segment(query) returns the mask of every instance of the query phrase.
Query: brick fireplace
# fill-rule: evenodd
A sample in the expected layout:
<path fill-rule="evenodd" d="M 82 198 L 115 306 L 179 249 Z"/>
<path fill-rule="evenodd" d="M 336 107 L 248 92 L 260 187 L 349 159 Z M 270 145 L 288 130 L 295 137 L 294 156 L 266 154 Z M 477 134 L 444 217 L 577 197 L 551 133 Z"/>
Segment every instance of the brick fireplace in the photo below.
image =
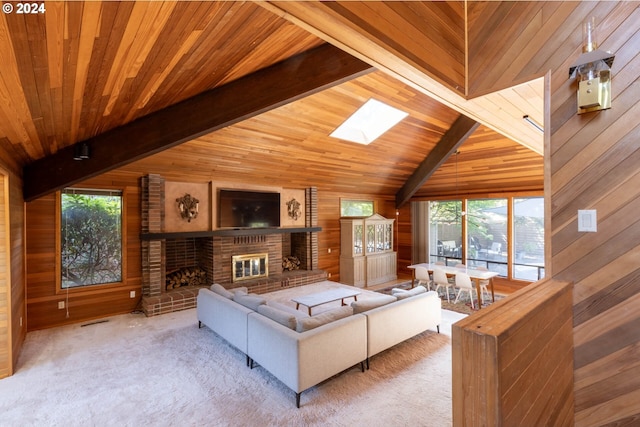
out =
<path fill-rule="evenodd" d="M 165 290 L 165 275 L 179 269 L 196 266 L 206 271 L 206 287 L 218 282 L 229 289 L 236 287 L 248 287 L 250 292 L 261 293 L 312 283 L 326 279 L 326 272 L 317 269 L 318 258 L 317 229 L 317 193 L 315 188 L 305 189 L 306 207 L 305 228 L 250 230 L 216 230 L 208 232 L 184 233 L 164 232 L 164 179 L 159 175 L 149 175 L 142 178 L 142 268 L 143 272 L 142 307 L 147 317 L 195 307 L 197 294 L 201 286 L 185 286 L 169 290 Z M 268 254 L 268 270 L 266 276 L 233 282 L 233 257 L 260 253 Z M 282 271 L 282 261 L 284 256 L 296 256 L 300 261 L 300 270 Z"/>

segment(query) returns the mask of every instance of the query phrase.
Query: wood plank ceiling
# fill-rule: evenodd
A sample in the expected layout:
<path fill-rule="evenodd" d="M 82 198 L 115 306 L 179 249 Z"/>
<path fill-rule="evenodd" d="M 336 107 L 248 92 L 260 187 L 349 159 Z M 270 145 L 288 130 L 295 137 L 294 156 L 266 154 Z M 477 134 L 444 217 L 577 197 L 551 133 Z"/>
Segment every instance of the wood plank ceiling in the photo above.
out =
<path fill-rule="evenodd" d="M 363 56 L 340 40 L 355 35 L 345 30 L 332 36 L 320 31 L 282 11 L 283 5 L 245 2 L 47 2 L 44 15 L 4 14 L 0 20 L 0 74 L 0 154 L 17 170 L 60 152 L 66 147 L 91 138 L 319 46 L 328 41 L 378 67 L 378 71 L 301 99 L 122 167 L 123 173 L 160 173 L 169 179 L 228 180 L 294 187 L 316 186 L 325 191 L 395 195 L 462 112 L 483 124 L 463 146 L 453 173 L 450 159 L 416 192 L 416 198 L 442 194 L 454 195 L 452 175 L 464 192 L 486 191 L 489 181 L 494 192 L 542 189 L 541 137 L 516 118 L 529 113 L 542 123 L 540 79 L 494 95 L 467 100 L 470 93 L 465 76 L 465 22 L 463 2 L 372 4 L 368 2 L 331 3 L 331 7 L 354 21 L 350 28 L 382 44 L 410 61 L 418 71 L 403 77 L 376 58 Z M 330 138 L 329 133 L 371 96 L 411 113 L 409 117 L 368 147 Z M 394 17 L 389 24 L 401 29 L 406 22 L 414 42 L 405 48 L 406 36 L 367 24 L 383 17 Z M 328 6 L 286 2 L 286 8 L 312 8 Z M 487 85 L 474 88 L 477 94 L 489 91 Z M 423 89 L 427 80 L 439 93 Z M 433 57 L 444 59 L 434 66 Z"/>

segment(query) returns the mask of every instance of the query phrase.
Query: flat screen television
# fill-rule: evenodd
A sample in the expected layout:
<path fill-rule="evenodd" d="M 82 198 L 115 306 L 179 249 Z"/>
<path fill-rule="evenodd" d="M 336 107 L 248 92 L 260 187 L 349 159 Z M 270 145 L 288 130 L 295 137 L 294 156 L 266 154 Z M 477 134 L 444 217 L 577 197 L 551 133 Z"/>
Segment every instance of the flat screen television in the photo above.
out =
<path fill-rule="evenodd" d="M 224 189 L 220 189 L 218 200 L 218 226 L 221 228 L 268 228 L 280 226 L 280 194 L 276 192 L 252 191 Z"/>

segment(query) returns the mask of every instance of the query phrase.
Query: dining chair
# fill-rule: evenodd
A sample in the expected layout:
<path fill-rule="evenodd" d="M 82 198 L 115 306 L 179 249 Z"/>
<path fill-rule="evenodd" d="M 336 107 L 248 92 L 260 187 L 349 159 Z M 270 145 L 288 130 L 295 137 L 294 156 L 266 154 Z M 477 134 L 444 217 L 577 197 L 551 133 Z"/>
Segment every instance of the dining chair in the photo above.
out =
<path fill-rule="evenodd" d="M 491 301 L 491 297 L 488 290 L 489 281 L 491 280 L 487 279 L 481 279 L 479 283 L 482 295 L 482 301 L 484 301 L 484 295 L 486 294 L 488 300 Z M 489 271 L 487 267 L 482 266 L 478 266 L 474 268 L 477 270 L 485 271 Z"/>
<path fill-rule="evenodd" d="M 435 286 L 436 293 L 442 286 L 445 290 L 446 294 L 448 303 L 449 301 L 450 303 L 449 289 L 452 285 L 448 280 L 447 276 L 444 270 L 437 268 L 433 269 L 433 283 Z"/>
<path fill-rule="evenodd" d="M 421 266 L 417 266 L 415 269 L 415 278 L 417 282 L 417 285 L 423 284 L 426 288 L 428 290 L 430 290 L 431 276 L 430 278 L 429 272 L 427 268 Z"/>
<path fill-rule="evenodd" d="M 459 272 L 455 276 L 455 285 L 458 289 L 458 293 L 454 304 L 457 303 L 463 291 L 468 291 L 470 299 L 472 308 L 476 308 L 474 306 L 473 292 L 474 288 L 471 281 L 470 277 L 467 273 Z"/>

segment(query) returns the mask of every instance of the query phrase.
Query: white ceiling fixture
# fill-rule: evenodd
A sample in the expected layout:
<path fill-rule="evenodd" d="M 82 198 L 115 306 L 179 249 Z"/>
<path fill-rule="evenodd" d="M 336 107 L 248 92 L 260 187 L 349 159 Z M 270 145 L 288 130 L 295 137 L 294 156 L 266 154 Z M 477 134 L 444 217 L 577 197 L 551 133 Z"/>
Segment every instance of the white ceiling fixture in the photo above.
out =
<path fill-rule="evenodd" d="M 367 145 L 394 126 L 409 114 L 374 99 L 369 100 L 329 135 L 332 137 Z"/>

